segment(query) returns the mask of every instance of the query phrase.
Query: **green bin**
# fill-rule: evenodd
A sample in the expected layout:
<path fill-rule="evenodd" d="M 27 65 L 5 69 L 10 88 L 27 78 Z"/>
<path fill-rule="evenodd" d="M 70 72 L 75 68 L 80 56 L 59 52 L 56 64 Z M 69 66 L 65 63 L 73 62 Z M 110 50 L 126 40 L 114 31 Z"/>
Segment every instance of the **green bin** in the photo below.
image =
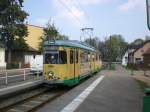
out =
<path fill-rule="evenodd" d="M 145 95 L 143 99 L 143 112 L 150 112 L 150 88 L 146 88 L 148 89 L 145 89 Z"/>

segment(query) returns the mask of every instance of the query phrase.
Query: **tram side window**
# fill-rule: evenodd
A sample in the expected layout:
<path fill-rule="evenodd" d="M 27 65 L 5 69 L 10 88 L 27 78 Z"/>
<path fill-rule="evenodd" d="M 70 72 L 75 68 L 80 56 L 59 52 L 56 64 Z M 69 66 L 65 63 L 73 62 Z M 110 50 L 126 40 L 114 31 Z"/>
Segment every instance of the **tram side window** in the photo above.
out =
<path fill-rule="evenodd" d="M 62 64 L 67 64 L 67 55 L 65 51 L 60 51 L 59 54 L 59 63 Z"/>
<path fill-rule="evenodd" d="M 73 52 L 74 51 L 70 50 L 70 64 L 73 64 Z"/>
<path fill-rule="evenodd" d="M 96 54 L 96 61 L 100 60 L 99 59 L 98 55 L 99 56 L 100 55 Z"/>
<path fill-rule="evenodd" d="M 92 58 L 93 63 L 95 59 L 95 55 L 93 53 Z"/>
<path fill-rule="evenodd" d="M 78 63 L 78 50 L 76 50 L 76 63 Z"/>

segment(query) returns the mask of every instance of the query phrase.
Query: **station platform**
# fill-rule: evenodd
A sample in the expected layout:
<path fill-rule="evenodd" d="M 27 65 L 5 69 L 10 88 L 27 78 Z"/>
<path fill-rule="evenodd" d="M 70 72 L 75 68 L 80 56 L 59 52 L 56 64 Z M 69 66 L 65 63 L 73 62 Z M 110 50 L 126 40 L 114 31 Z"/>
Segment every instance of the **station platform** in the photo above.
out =
<path fill-rule="evenodd" d="M 53 101 L 45 105 L 36 112 L 40 112 L 89 112 L 142 112 L 142 99 L 143 95 L 137 83 L 125 70 L 120 70 L 123 69 L 118 67 L 116 71 L 103 71 L 83 82 L 79 85 L 78 85 L 63 95 L 59 97 Z"/>
<path fill-rule="evenodd" d="M 37 79 L 31 79 L 29 80 L 16 82 L 7 84 L 8 85 L 0 85 L 0 97 L 4 97 L 2 96 L 6 95 L 19 91 L 24 90 L 28 88 L 37 86 L 41 84 L 42 84 L 43 79 L 44 78 L 40 77 Z"/>

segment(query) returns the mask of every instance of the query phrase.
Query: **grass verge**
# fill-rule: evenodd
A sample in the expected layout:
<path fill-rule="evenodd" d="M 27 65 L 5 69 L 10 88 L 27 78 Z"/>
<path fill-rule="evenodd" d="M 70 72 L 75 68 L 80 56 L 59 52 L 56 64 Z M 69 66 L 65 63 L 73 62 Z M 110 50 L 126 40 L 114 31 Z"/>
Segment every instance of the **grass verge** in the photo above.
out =
<path fill-rule="evenodd" d="M 115 64 L 111 64 L 108 68 L 108 70 L 116 70 L 116 65 Z"/>
<path fill-rule="evenodd" d="M 136 78 L 136 81 L 140 87 L 142 92 L 144 93 L 145 89 L 149 87 L 144 81 L 138 80 Z"/>

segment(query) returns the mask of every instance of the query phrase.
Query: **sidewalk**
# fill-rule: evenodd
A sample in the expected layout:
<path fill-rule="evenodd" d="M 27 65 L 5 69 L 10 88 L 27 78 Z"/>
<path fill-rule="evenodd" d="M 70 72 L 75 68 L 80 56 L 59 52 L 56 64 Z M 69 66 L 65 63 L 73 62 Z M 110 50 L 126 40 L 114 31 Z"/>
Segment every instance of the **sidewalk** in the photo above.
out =
<path fill-rule="evenodd" d="M 129 73 L 129 72 L 120 66 L 116 66 L 116 71 L 110 71 L 106 70 L 102 71 L 93 77 L 89 79 L 85 82 L 74 88 L 62 96 L 52 102 L 51 102 L 47 104 L 42 108 L 37 111 L 39 112 L 50 112 L 48 111 L 57 112 L 74 112 L 72 111 L 74 108 L 75 112 L 142 112 L 142 100 L 143 96 L 139 86 Z M 93 85 L 92 87 L 91 87 L 101 76 L 105 76 L 102 80 L 93 90 Z M 88 92 L 91 91 L 90 95 Z M 85 94 L 85 96 L 82 95 Z M 87 96 L 86 98 L 84 97 Z"/>
<path fill-rule="evenodd" d="M 37 80 L 37 78 L 35 79 L 31 79 L 23 81 L 17 82 L 19 81 L 11 83 L 10 83 L 6 85 L 0 85 L 0 97 L 4 95 L 10 94 L 14 92 L 18 91 L 32 87 L 37 86 L 41 84 L 42 84 L 43 80 L 43 77 L 39 77 Z"/>
<path fill-rule="evenodd" d="M 146 76 L 145 76 L 143 71 L 135 71 L 133 77 L 134 78 L 137 80 L 141 80 L 142 81 L 148 85 L 150 88 L 150 71 L 146 72 Z"/>

